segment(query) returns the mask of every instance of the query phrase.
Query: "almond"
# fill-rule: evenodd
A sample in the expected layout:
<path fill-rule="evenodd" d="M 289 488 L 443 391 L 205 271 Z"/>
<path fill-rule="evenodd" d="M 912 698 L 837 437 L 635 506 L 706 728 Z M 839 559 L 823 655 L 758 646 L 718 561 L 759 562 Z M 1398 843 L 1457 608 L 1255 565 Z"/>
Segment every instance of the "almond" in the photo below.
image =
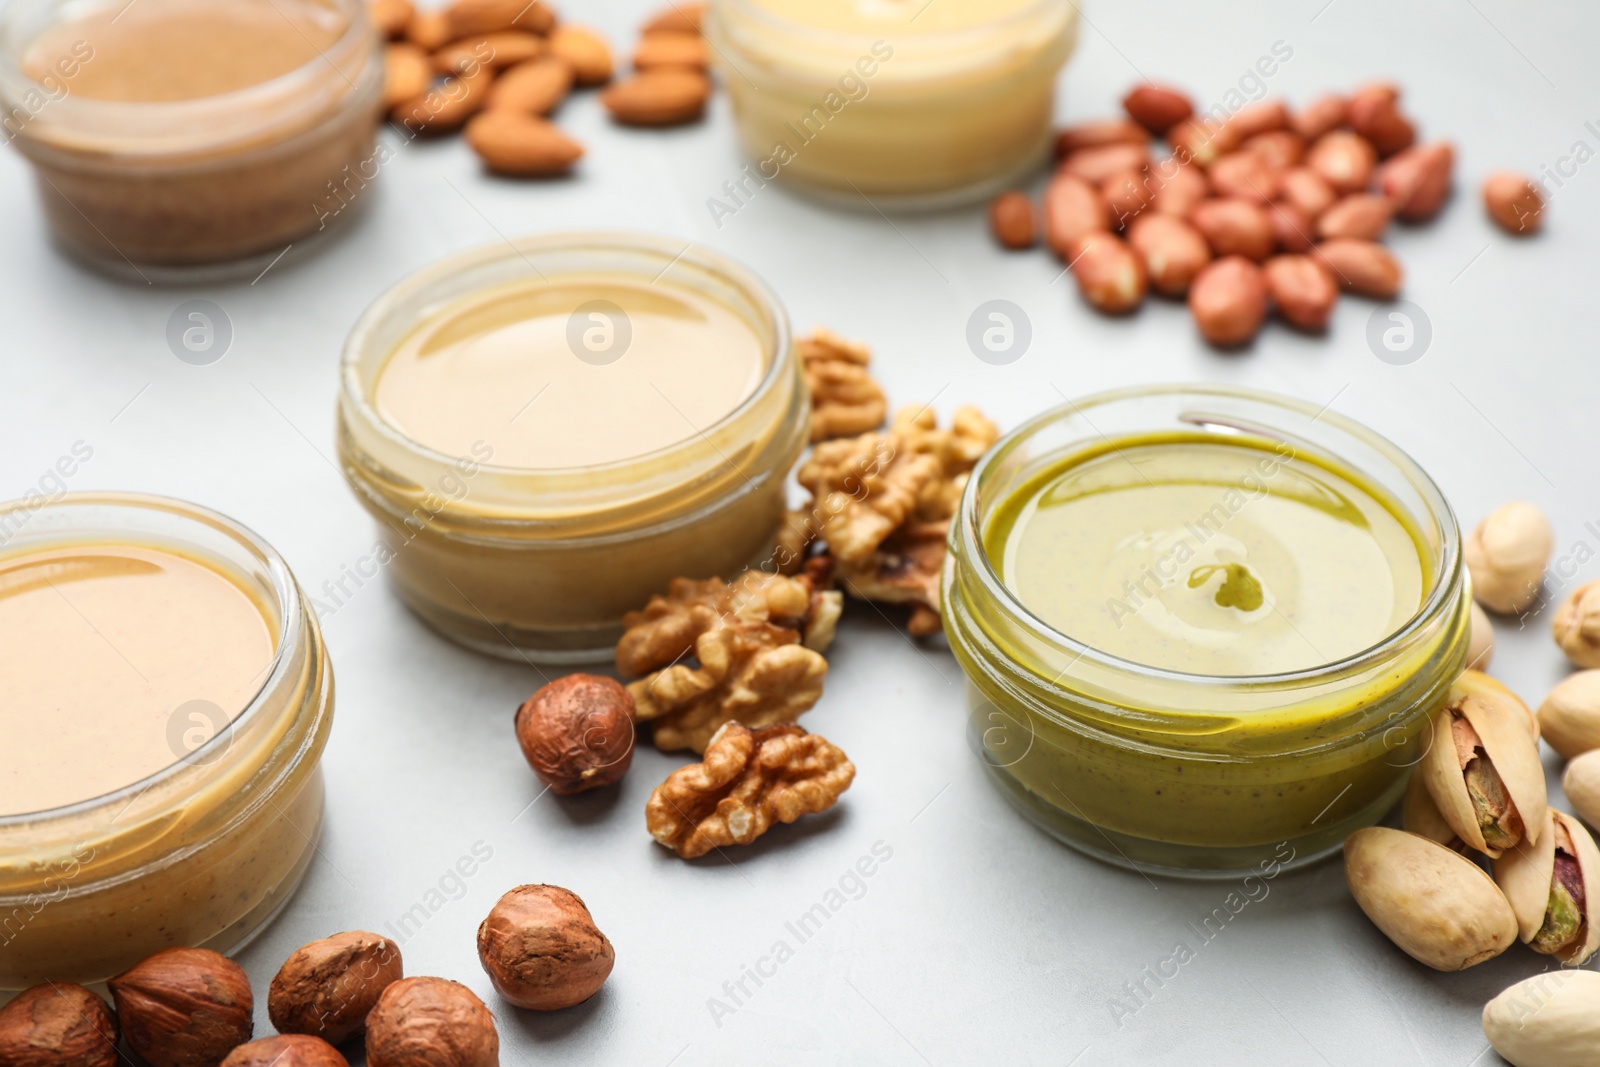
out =
<path fill-rule="evenodd" d="M 1314 141 L 1331 131 L 1345 124 L 1348 113 L 1348 101 L 1342 95 L 1329 93 L 1318 98 L 1294 115 L 1291 121 L 1291 127 L 1307 141 Z"/>
<path fill-rule="evenodd" d="M 1033 203 L 1025 193 L 1013 190 L 1000 194 L 990 204 L 989 218 L 992 231 L 998 242 L 1005 248 L 1016 250 L 1031 248 L 1037 242 L 1037 229 Z"/>
<path fill-rule="evenodd" d="M 1193 280 L 1212 258 L 1210 247 L 1197 229 L 1187 222 L 1174 216 L 1151 212 L 1136 218 L 1128 231 L 1128 244 L 1143 262 L 1150 285 L 1158 292 L 1166 296 L 1181 297 L 1187 292 Z"/>
<path fill-rule="evenodd" d="M 1153 178 L 1147 169 L 1126 171 L 1109 179 L 1101 185 L 1100 191 L 1106 202 L 1110 213 L 1111 228 L 1118 230 L 1126 229 L 1133 219 L 1153 204 L 1155 192 Z"/>
<path fill-rule="evenodd" d="M 1243 143 L 1237 129 L 1228 124 L 1218 125 L 1196 118 L 1189 118 L 1180 122 L 1169 131 L 1167 137 L 1175 156 L 1182 162 L 1208 167 L 1224 156 L 1236 150 Z"/>
<path fill-rule="evenodd" d="M 1132 90 L 1123 100 L 1124 107 L 1131 118 L 1157 136 L 1165 135 L 1172 127 L 1193 115 L 1194 109 L 1189 97 L 1178 89 L 1146 82 Z"/>
<path fill-rule="evenodd" d="M 554 111 L 570 92 L 573 82 L 572 70 L 564 63 L 550 55 L 515 66 L 500 76 L 488 93 L 487 106 L 491 109 L 516 111 L 531 115 L 547 115 Z"/>
<path fill-rule="evenodd" d="M 398 42 L 385 46 L 384 65 L 385 81 L 383 93 L 383 103 L 386 111 L 391 111 L 401 104 L 418 99 L 428 92 L 433 83 L 435 74 L 428 55 L 414 45 L 407 42 Z"/>
<path fill-rule="evenodd" d="M 1150 173 L 1155 196 L 1154 207 L 1156 211 L 1185 218 L 1194 206 L 1210 196 L 1210 183 L 1203 169 L 1195 165 L 1185 165 L 1173 156 L 1152 165 Z"/>
<path fill-rule="evenodd" d="M 1074 255 L 1078 241 L 1089 233 L 1109 229 L 1110 221 L 1108 207 L 1103 197 L 1093 186 L 1072 174 L 1058 172 L 1048 184 L 1043 199 L 1044 233 L 1047 246 L 1063 260 L 1070 260 Z"/>
<path fill-rule="evenodd" d="M 1314 255 L 1331 269 L 1341 289 L 1377 299 L 1391 299 L 1399 293 L 1403 278 L 1403 272 L 1398 262 L 1383 246 L 1372 241 L 1344 238 L 1336 238 L 1317 244 Z"/>
<path fill-rule="evenodd" d="M 1255 203 L 1235 198 L 1206 200 L 1195 207 L 1188 218 L 1205 237 L 1217 256 L 1239 255 L 1260 262 L 1273 253 L 1276 244 L 1271 220 L 1264 208 Z"/>
<path fill-rule="evenodd" d="M 1291 254 L 1273 256 L 1265 264 L 1263 270 L 1268 291 L 1280 316 L 1294 327 L 1313 332 L 1324 330 L 1338 298 L 1338 287 L 1329 268 L 1311 256 Z"/>
<path fill-rule="evenodd" d="M 697 33 L 656 32 L 643 36 L 632 57 L 633 66 L 640 71 L 670 67 L 684 67 L 704 70 L 709 62 L 709 49 L 704 39 Z"/>
<path fill-rule="evenodd" d="M 1291 202 L 1279 200 L 1267 206 L 1267 210 L 1277 245 L 1284 252 L 1295 253 L 1305 252 L 1312 247 L 1314 226 L 1311 220 Z"/>
<path fill-rule="evenodd" d="M 1376 161 L 1376 152 L 1369 141 L 1347 130 L 1335 130 L 1323 135 L 1310 145 L 1306 159 L 1306 165 L 1321 176 L 1340 193 L 1363 192 L 1369 184 Z"/>
<path fill-rule="evenodd" d="M 565 63 L 571 69 L 575 85 L 586 87 L 603 84 L 611 79 L 614 71 L 614 61 L 609 45 L 597 31 L 583 26 L 564 24 L 554 29 L 549 38 L 549 51 L 553 57 Z"/>
<path fill-rule="evenodd" d="M 564 174 L 583 156 L 584 148 L 547 120 L 517 111 L 505 110 L 489 110 L 473 118 L 466 127 L 465 139 L 491 172 L 518 177 L 544 177 Z"/>
<path fill-rule="evenodd" d="M 1281 196 L 1310 219 L 1315 219 L 1336 201 L 1338 194 L 1331 185 L 1317 172 L 1305 167 L 1294 167 L 1285 172 L 1281 180 Z"/>
<path fill-rule="evenodd" d="M 701 32 L 706 7 L 705 3 L 673 3 L 659 10 L 647 20 L 641 29 L 641 33 L 646 35 L 657 32 L 680 32 L 697 33 Z"/>
<path fill-rule="evenodd" d="M 453 39 L 493 33 L 504 30 L 519 29 L 539 34 L 547 34 L 553 29 L 556 19 L 553 11 L 540 0 L 455 0 L 445 10 Z"/>
<path fill-rule="evenodd" d="M 450 77 L 418 98 L 399 104 L 394 109 L 392 116 L 414 133 L 430 136 L 453 132 L 459 129 L 484 106 L 492 75 L 482 69 L 476 74 Z"/>
<path fill-rule="evenodd" d="M 1379 189 L 1395 206 L 1395 215 L 1408 222 L 1425 221 L 1435 216 L 1448 198 L 1452 184 L 1454 157 L 1453 147 L 1447 142 L 1436 142 L 1428 145 L 1416 146 L 1401 151 L 1385 162 L 1378 170 L 1377 180 Z"/>
<path fill-rule="evenodd" d="M 1188 306 L 1201 334 L 1210 344 L 1226 347 L 1241 345 L 1253 338 L 1263 323 L 1268 307 L 1266 286 L 1262 270 L 1256 263 L 1239 256 L 1226 256 L 1206 266 L 1195 279 L 1189 291 Z"/>
<path fill-rule="evenodd" d="M 1389 83 L 1378 83 L 1362 87 L 1352 94 L 1349 101 L 1347 121 L 1353 131 L 1368 140 L 1382 157 L 1387 157 L 1413 144 L 1416 137 L 1415 127 L 1398 109 L 1399 90 Z"/>
<path fill-rule="evenodd" d="M 627 125 L 660 127 L 696 122 L 703 114 L 711 93 L 711 83 L 705 75 L 695 70 L 669 67 L 641 73 L 611 86 L 603 92 L 601 100 L 615 121 Z"/>
<path fill-rule="evenodd" d="M 1224 197 L 1235 197 L 1264 204 L 1275 198 L 1279 190 L 1281 179 L 1280 172 L 1263 157 L 1255 153 L 1240 151 L 1218 159 L 1208 170 L 1207 174 L 1214 194 Z"/>
<path fill-rule="evenodd" d="M 1228 125 L 1234 128 L 1235 135 L 1242 141 L 1258 134 L 1289 128 L 1290 117 L 1287 107 L 1280 101 L 1273 100 L 1247 105 L 1227 120 Z"/>
<path fill-rule="evenodd" d="M 1246 139 L 1241 147 L 1241 151 L 1255 153 L 1275 168 L 1281 170 L 1296 166 L 1302 162 L 1306 151 L 1306 140 L 1293 130 L 1281 129 L 1258 133 Z"/>
<path fill-rule="evenodd" d="M 441 9 L 428 9 L 416 13 L 406 28 L 405 33 L 408 40 L 422 50 L 430 53 L 449 43 L 454 37 L 446 12 Z"/>
<path fill-rule="evenodd" d="M 1070 268 L 1085 299 L 1098 310 L 1110 314 L 1122 314 L 1136 309 L 1144 299 L 1147 281 L 1142 260 L 1118 237 L 1104 230 L 1091 232 L 1078 240 Z"/>
<path fill-rule="evenodd" d="M 1387 227 L 1394 211 L 1392 202 L 1381 196 L 1361 192 L 1344 197 L 1327 209 L 1316 221 L 1317 235 L 1322 239 L 1343 237 L 1376 240 Z"/>
<path fill-rule="evenodd" d="M 1149 164 L 1148 148 L 1143 144 L 1120 143 L 1103 145 L 1081 149 L 1065 157 L 1058 170 L 1081 178 L 1093 185 L 1098 185 L 1115 176 L 1132 169 L 1138 169 Z"/>
<path fill-rule="evenodd" d="M 369 0 L 367 7 L 370 20 L 379 33 L 388 39 L 395 40 L 403 37 L 416 13 L 413 4 L 408 0 Z"/>
<path fill-rule="evenodd" d="M 1527 235 L 1537 232 L 1541 225 L 1544 200 L 1537 186 L 1523 174 L 1502 170 L 1490 175 L 1484 182 L 1482 193 L 1486 210 L 1492 220 L 1509 234 Z"/>
<path fill-rule="evenodd" d="M 1106 120 L 1080 124 L 1060 130 L 1055 138 L 1055 155 L 1059 160 L 1081 149 L 1113 144 L 1148 144 L 1151 135 L 1144 127 L 1128 120 Z"/>
<path fill-rule="evenodd" d="M 546 47 L 544 38 L 525 31 L 512 30 L 462 39 L 451 43 L 434 54 L 432 63 L 441 74 L 470 74 L 480 66 L 498 71 L 538 57 L 544 52 Z"/>

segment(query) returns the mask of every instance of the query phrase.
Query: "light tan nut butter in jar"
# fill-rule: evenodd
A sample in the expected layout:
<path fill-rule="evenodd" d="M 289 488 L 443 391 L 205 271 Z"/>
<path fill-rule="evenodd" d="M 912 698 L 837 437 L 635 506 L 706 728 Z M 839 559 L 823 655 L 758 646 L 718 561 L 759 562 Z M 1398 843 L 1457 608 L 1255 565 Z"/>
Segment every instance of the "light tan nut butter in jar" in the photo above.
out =
<path fill-rule="evenodd" d="M 0 16 L 0 120 L 10 141 L 33 163 L 42 204 L 54 239 L 68 253 L 113 273 L 139 280 L 253 272 L 352 216 L 383 162 L 376 141 L 383 74 L 382 52 L 361 0 L 112 0 L 102 3 L 65 0 L 13 0 Z"/>
<path fill-rule="evenodd" d="M 377 522 L 381 541 L 374 555 L 402 600 L 443 635 L 490 654 L 561 662 L 609 657 L 624 617 L 678 577 L 729 577 L 768 560 L 784 510 L 786 479 L 806 440 L 809 405 L 782 307 L 764 285 L 740 265 L 682 241 L 627 233 L 548 235 L 506 242 L 444 260 L 399 283 L 365 312 L 345 345 L 339 412 L 339 450 L 347 480 Z"/>
<path fill-rule="evenodd" d="M 317 625 L 283 559 L 247 529 L 193 505 L 157 497 L 95 493 L 0 504 L 0 733 L 7 741 L 0 749 L 0 989 L 18 989 L 49 980 L 97 981 L 159 949 L 186 944 L 227 952 L 246 942 L 292 895 L 313 853 L 322 817 L 323 789 L 318 765 L 332 719 L 332 675 Z"/>
<path fill-rule="evenodd" d="M 737 199 L 714 199 L 710 210 L 732 213 L 761 185 L 781 179 L 846 204 L 930 207 L 979 198 L 1012 183 L 1043 160 L 1048 153 L 1057 76 L 1076 43 L 1077 7 L 1067 0 L 711 0 L 706 29 L 722 81 L 731 98 L 738 135 L 750 164 L 734 184 L 741 191 Z"/>
<path fill-rule="evenodd" d="M 1010 800 L 1044 829 L 1083 851 L 1121 865 L 1193 875 L 1275 871 L 1336 851 L 1351 831 L 1379 820 L 1395 803 L 1431 739 L 1431 720 L 1465 663 L 1470 618 L 1458 528 L 1435 484 L 1404 452 L 1362 426 L 1315 406 L 1254 391 L 1204 386 L 1151 386 L 1097 395 L 1043 414 L 1004 437 L 975 469 L 954 526 L 944 579 L 945 630 L 968 679 L 971 736 L 983 761 Z"/>

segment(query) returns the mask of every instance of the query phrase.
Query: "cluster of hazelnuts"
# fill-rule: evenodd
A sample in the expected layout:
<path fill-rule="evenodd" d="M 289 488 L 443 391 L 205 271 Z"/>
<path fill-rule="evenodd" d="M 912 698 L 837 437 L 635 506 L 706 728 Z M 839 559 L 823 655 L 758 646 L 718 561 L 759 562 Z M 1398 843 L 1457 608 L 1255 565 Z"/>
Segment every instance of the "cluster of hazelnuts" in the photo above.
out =
<path fill-rule="evenodd" d="M 0 1011 L 0 1064 L 22 1067 L 118 1067 L 120 1039 L 150 1067 L 349 1067 L 340 1047 L 364 1037 L 367 1067 L 499 1067 L 499 1042 L 493 1013 L 467 986 L 439 977 L 405 977 L 398 945 L 377 934 L 353 930 L 312 942 L 293 952 L 269 985 L 268 1016 L 279 1034 L 254 1040 L 254 996 L 245 970 L 225 956 L 203 948 L 174 948 L 157 952 L 108 982 L 115 1009 L 87 987 L 51 981 L 29 988 Z M 578 1004 L 596 994 L 613 969 L 614 949 L 577 895 L 553 885 L 525 885 L 506 892 L 480 926 L 477 937 L 480 959 L 499 997 L 520 1009 L 557 1010 Z"/>

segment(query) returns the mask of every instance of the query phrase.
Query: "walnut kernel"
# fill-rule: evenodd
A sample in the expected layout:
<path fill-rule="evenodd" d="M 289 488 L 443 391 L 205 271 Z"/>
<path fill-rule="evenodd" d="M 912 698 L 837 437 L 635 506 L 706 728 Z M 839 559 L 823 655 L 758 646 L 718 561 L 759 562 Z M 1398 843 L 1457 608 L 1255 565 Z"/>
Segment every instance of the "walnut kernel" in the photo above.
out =
<path fill-rule="evenodd" d="M 364 1030 L 367 1016 L 386 987 L 403 976 L 402 956 L 394 942 L 378 934 L 353 930 L 308 943 L 292 953 L 272 980 L 268 994 L 268 1018 L 281 1034 L 313 1035 L 331 1044 L 340 1044 Z"/>
<path fill-rule="evenodd" d="M 558 679 L 539 689 L 517 712 L 514 723 L 522 752 L 537 776 L 553 793 L 565 796 L 616 783 L 625 775 L 631 765 L 635 738 L 633 699 L 622 685 L 610 678 L 575 673 Z"/>
<path fill-rule="evenodd" d="M 518 1007 L 543 1011 L 557 1010 L 579 1004 L 597 993 L 613 969 L 615 953 L 612 944 L 597 927 L 583 901 L 569 890 L 549 885 L 523 885 L 504 894 L 480 926 L 477 936 L 479 958 L 499 995 Z"/>
<path fill-rule="evenodd" d="M 871 358 L 870 350 L 860 343 L 847 341 L 818 326 L 809 337 L 798 339 L 797 347 L 811 396 L 811 440 L 815 442 L 859 435 L 881 426 L 887 413 L 887 400 L 881 387 L 866 370 Z"/>
<path fill-rule="evenodd" d="M 236 963 L 211 950 L 192 948 L 175 948 L 159 951 L 108 982 L 127 1043 L 153 1067 L 214 1067 L 234 1048 L 250 1040 L 253 1030 L 253 998 L 246 972 Z"/>

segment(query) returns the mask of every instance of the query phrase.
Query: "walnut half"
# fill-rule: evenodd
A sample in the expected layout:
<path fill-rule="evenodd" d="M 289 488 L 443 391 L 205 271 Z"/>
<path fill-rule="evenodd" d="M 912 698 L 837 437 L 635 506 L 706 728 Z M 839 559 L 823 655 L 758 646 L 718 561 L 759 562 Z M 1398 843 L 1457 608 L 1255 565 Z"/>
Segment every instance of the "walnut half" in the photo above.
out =
<path fill-rule="evenodd" d="M 852 783 L 856 769 L 841 750 L 823 738 L 788 723 L 752 730 L 732 721 L 720 728 L 707 747 L 703 762 L 676 770 L 654 791 L 646 807 L 646 825 L 653 838 L 690 860 L 721 846 L 751 843 L 776 822 L 792 823 L 802 815 L 828 810 Z"/>
<path fill-rule="evenodd" d="M 857 435 L 881 427 L 887 413 L 887 399 L 881 387 L 867 372 L 872 353 L 865 345 L 845 340 L 819 326 L 809 337 L 799 339 L 796 345 L 810 392 L 812 408 L 810 437 L 813 442 Z"/>

